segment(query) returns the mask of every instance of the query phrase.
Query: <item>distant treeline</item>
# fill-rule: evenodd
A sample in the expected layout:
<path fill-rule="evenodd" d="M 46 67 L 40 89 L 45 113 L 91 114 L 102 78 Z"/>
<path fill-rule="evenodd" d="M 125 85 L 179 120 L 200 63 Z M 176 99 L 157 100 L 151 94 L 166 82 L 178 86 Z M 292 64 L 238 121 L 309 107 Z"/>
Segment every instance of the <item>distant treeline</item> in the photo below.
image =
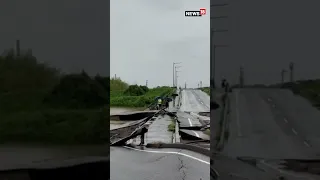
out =
<path fill-rule="evenodd" d="M 40 63 L 32 54 L 28 53 L 18 56 L 15 55 L 13 51 L 8 51 L 0 57 L 0 109 L 15 110 L 19 109 L 22 110 L 30 108 L 44 108 L 44 107 L 69 109 L 90 108 L 94 108 L 106 106 L 109 101 L 109 77 L 103 77 L 98 74 L 94 77 L 90 77 L 84 70 L 80 73 L 65 74 L 60 72 L 59 70 L 44 63 Z"/>

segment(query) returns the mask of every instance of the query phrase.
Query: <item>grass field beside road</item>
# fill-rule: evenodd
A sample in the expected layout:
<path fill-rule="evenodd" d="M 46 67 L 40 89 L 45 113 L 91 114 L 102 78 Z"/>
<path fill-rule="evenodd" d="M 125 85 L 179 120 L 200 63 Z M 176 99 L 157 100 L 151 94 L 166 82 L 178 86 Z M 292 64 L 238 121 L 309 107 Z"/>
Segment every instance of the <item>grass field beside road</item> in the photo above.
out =
<path fill-rule="evenodd" d="M 202 88 L 199 89 L 201 90 L 210 96 L 210 87 L 204 87 Z"/>
<path fill-rule="evenodd" d="M 314 80 L 303 80 L 297 81 L 293 83 L 288 82 L 288 83 L 273 85 L 270 87 L 279 87 L 288 89 L 292 90 L 292 92 L 305 98 L 309 100 L 315 107 L 320 108 L 320 80 L 316 79 Z"/>
<path fill-rule="evenodd" d="M 155 102 L 155 98 L 159 96 L 171 95 L 174 91 L 175 89 L 166 86 L 153 88 L 149 88 L 145 86 L 131 85 L 129 85 L 123 81 L 119 78 L 114 78 L 110 79 L 110 106 L 113 107 L 146 107 L 151 104 Z"/>

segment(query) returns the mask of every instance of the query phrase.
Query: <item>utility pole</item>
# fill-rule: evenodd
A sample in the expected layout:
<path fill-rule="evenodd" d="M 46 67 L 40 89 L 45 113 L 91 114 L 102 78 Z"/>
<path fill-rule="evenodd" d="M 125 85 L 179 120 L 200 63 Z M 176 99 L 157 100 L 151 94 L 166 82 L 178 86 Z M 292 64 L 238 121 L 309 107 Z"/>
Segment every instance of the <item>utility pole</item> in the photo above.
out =
<path fill-rule="evenodd" d="M 211 34 L 210 43 L 211 51 L 210 49 L 211 64 L 211 68 L 212 70 L 210 71 L 211 79 L 212 82 L 211 83 L 214 89 L 216 87 L 215 80 L 215 72 L 216 68 L 215 55 L 215 49 L 214 40 L 213 42 L 215 32 L 228 32 L 228 30 L 226 29 L 215 29 L 211 28 Z M 211 8 L 227 6 L 230 4 L 226 3 L 222 3 L 220 4 L 211 4 L 210 6 Z M 212 24 L 212 20 L 228 18 L 228 16 L 212 16 L 210 17 L 211 21 L 210 23 Z M 213 14 L 212 12 L 211 14 Z"/>
<path fill-rule="evenodd" d="M 175 66 L 175 86 L 178 86 L 178 72 L 179 72 L 181 71 L 176 70 L 182 66 Z"/>
<path fill-rule="evenodd" d="M 148 80 L 146 80 L 146 87 L 148 87 Z"/>
<path fill-rule="evenodd" d="M 216 87 L 215 84 L 215 70 L 216 64 L 215 66 L 216 62 L 216 49 L 219 48 L 230 47 L 227 45 L 213 45 L 213 75 L 214 87 L 213 85 L 214 89 Z"/>
<path fill-rule="evenodd" d="M 242 89 L 244 86 L 244 70 L 242 66 L 240 68 L 240 84 L 239 84 Z"/>
<path fill-rule="evenodd" d="M 176 84 L 177 87 L 177 84 L 175 82 L 175 77 L 176 79 L 175 74 L 175 66 L 176 64 L 180 64 L 182 62 L 173 62 L 173 86 L 174 88 Z"/>
<path fill-rule="evenodd" d="M 285 73 L 288 72 L 284 69 L 282 69 L 281 74 L 281 82 L 283 85 L 284 81 Z"/>
<path fill-rule="evenodd" d="M 200 88 L 202 88 L 202 81 L 200 81 Z"/>
<path fill-rule="evenodd" d="M 116 73 L 114 77 L 116 79 L 117 78 L 116 75 Z"/>
<path fill-rule="evenodd" d="M 178 79 L 179 75 L 178 77 L 177 73 L 181 71 L 176 71 L 176 80 L 175 78 L 176 84 L 177 87 L 178 85 Z"/>
<path fill-rule="evenodd" d="M 19 58 L 20 54 L 20 40 L 16 40 L 16 56 L 18 56 Z"/>
<path fill-rule="evenodd" d="M 185 90 L 187 87 L 187 85 L 185 81 Z"/>
<path fill-rule="evenodd" d="M 294 64 L 292 61 L 289 65 L 290 73 L 290 82 L 293 82 L 294 80 Z"/>

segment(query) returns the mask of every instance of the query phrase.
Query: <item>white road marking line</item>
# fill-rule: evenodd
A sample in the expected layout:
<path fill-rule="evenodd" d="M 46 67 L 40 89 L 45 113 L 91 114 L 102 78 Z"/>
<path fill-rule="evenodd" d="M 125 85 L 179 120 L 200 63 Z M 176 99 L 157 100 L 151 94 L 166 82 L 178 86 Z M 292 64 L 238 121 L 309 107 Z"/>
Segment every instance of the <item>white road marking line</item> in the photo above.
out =
<path fill-rule="evenodd" d="M 305 140 L 304 143 L 307 147 L 311 147 L 310 146 Z"/>
<path fill-rule="evenodd" d="M 198 133 L 192 130 L 192 131 L 199 139 L 200 135 Z"/>
<path fill-rule="evenodd" d="M 292 127 L 292 132 L 297 135 L 297 131 L 293 128 Z"/>
<path fill-rule="evenodd" d="M 285 123 L 288 123 L 288 121 L 285 117 L 284 119 Z"/>
<path fill-rule="evenodd" d="M 183 96 L 183 103 L 179 102 L 184 105 L 185 103 L 186 105 L 186 100 L 185 102 L 186 97 L 184 96 L 186 96 L 185 93 L 184 91 Z M 183 92 L 183 91 L 182 90 L 182 92 Z"/>
<path fill-rule="evenodd" d="M 190 118 L 188 118 L 188 119 L 190 126 L 194 126 L 193 125 Z"/>
<path fill-rule="evenodd" d="M 236 106 L 236 109 L 235 107 L 236 111 L 236 117 L 237 115 L 236 119 L 237 127 L 237 132 L 238 136 L 242 136 L 240 122 L 239 117 L 240 119 L 238 104 L 239 100 L 238 102 L 238 92 L 235 93 L 236 103 L 235 102 Z"/>
<path fill-rule="evenodd" d="M 202 101 L 201 104 L 204 104 Z"/>
<path fill-rule="evenodd" d="M 124 146 L 122 147 L 129 149 L 143 152 L 156 153 L 171 154 L 175 154 L 184 156 L 198 161 L 206 164 L 210 165 L 210 162 L 208 162 L 199 158 L 186 154 L 178 152 L 168 151 L 159 151 L 147 150 L 143 150 L 130 147 Z"/>
<path fill-rule="evenodd" d="M 270 102 L 272 101 L 271 98 L 266 99 Z"/>

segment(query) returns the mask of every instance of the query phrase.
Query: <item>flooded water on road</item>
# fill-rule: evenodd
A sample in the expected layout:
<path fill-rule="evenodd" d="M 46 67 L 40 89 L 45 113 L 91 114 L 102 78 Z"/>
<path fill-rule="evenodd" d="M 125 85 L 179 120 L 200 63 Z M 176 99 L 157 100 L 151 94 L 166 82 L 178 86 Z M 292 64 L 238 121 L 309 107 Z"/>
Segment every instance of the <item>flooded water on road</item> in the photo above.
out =
<path fill-rule="evenodd" d="M 111 107 L 110 110 L 110 115 L 113 115 L 121 113 L 136 111 L 140 111 L 145 109 L 143 108 L 134 108 L 118 107 Z"/>
<path fill-rule="evenodd" d="M 144 110 L 144 108 L 134 108 L 118 107 L 111 107 L 110 110 L 110 115 L 114 115 L 128 112 L 139 111 Z M 113 129 L 121 127 L 126 123 L 130 123 L 133 121 L 110 121 L 110 129 Z"/>

